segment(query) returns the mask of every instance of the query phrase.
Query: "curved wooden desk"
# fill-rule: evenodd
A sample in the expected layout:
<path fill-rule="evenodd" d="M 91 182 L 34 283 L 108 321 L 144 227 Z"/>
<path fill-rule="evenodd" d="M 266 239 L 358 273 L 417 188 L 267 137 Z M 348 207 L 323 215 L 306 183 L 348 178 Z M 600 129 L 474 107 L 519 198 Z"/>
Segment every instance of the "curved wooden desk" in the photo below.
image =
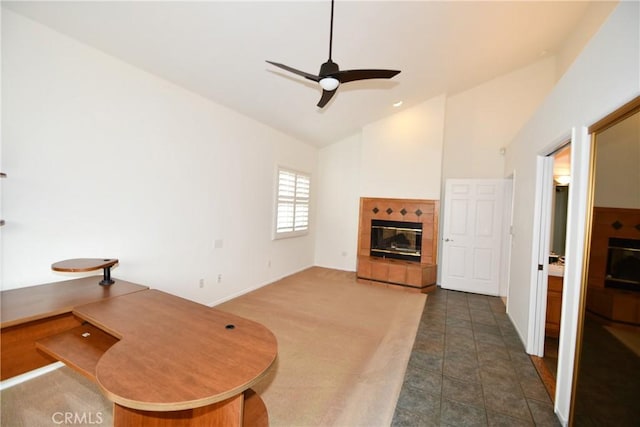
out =
<path fill-rule="evenodd" d="M 75 307 L 72 313 L 90 324 L 62 334 L 39 341 L 38 348 L 74 367 L 89 377 L 95 371 L 94 378 L 106 396 L 114 402 L 114 426 L 210 425 L 237 426 L 243 425 L 243 416 L 247 410 L 245 399 L 250 398 L 259 405 L 263 405 L 261 399 L 248 389 L 263 378 L 276 359 L 277 343 L 274 334 L 261 324 L 155 290 L 146 290 L 98 302 Z"/>
<path fill-rule="evenodd" d="M 55 360 L 37 350 L 35 342 L 43 338 L 70 330 L 81 325 L 82 321 L 72 314 L 73 309 L 78 306 L 148 289 L 148 287 L 120 280 L 109 286 L 98 286 L 99 275 L 3 291 L 0 294 L 0 325 L 1 335 L 0 344 L 1 348 L 0 379 L 4 380 L 53 363 Z"/>

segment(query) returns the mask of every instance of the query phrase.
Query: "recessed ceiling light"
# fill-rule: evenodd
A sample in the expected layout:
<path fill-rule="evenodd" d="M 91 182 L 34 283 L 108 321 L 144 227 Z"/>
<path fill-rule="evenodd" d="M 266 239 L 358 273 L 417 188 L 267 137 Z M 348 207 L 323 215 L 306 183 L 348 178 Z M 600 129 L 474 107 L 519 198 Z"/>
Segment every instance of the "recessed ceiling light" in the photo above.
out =
<path fill-rule="evenodd" d="M 403 103 L 403 101 L 397 101 L 399 102 L 395 102 L 393 105 L 393 107 L 400 107 Z"/>

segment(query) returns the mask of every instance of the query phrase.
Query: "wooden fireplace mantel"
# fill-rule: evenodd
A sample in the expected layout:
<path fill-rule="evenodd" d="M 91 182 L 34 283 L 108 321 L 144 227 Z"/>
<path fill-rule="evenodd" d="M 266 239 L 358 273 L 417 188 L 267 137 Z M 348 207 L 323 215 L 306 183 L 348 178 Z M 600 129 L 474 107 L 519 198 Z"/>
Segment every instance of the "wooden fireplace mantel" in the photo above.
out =
<path fill-rule="evenodd" d="M 423 292 L 429 292 L 436 289 L 437 267 L 437 249 L 439 200 L 411 199 L 368 198 L 361 198 L 360 205 L 357 276 L 359 281 L 403 287 L 407 289 Z M 370 256 L 371 242 L 371 222 L 374 219 L 397 221 L 417 222 L 423 224 L 420 261 L 408 261 Z"/>

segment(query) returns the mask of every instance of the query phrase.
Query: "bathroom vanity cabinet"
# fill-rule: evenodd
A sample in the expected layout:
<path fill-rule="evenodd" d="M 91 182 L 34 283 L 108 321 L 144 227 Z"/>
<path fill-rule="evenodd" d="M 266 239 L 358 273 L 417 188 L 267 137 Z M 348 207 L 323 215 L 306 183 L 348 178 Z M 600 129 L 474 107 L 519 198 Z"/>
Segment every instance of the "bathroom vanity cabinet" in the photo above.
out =
<path fill-rule="evenodd" d="M 558 338 L 559 336 L 562 302 L 563 277 L 550 275 L 548 279 L 547 306 L 545 330 L 545 334 L 547 337 Z"/>

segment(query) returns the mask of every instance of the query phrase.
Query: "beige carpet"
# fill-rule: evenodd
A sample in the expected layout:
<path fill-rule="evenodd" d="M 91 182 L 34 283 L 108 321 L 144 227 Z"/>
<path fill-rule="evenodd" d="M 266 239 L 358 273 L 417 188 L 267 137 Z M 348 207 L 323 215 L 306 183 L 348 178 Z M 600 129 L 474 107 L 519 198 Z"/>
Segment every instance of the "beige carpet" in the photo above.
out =
<path fill-rule="evenodd" d="M 0 423 L 2 427 L 44 427 L 62 425 L 90 426 L 112 426 L 112 405 L 101 393 L 95 384 L 81 375 L 66 367 L 63 367 L 54 371 L 18 385 L 2 390 L 0 395 L 1 403 L 1 414 Z"/>
<path fill-rule="evenodd" d="M 271 376 L 255 388 L 265 401 L 272 426 L 388 426 L 391 422 L 413 343 L 426 298 L 425 295 L 355 283 L 354 274 L 315 267 L 223 304 L 219 308 L 258 321 L 272 330 L 278 339 L 278 363 Z"/>
<path fill-rule="evenodd" d="M 278 339 L 278 360 L 267 378 L 254 388 L 262 397 L 268 409 L 271 426 L 346 426 L 388 426 L 391 422 L 410 353 L 426 298 L 425 295 L 355 283 L 355 274 L 319 268 L 312 268 L 215 307 L 261 322 L 271 329 Z M 86 415 L 87 424 L 77 423 L 73 425 L 112 425 L 111 406 L 94 384 L 65 367 L 40 377 L 2 391 L 2 426 L 19 426 L 34 427 L 58 425 L 59 412 Z M 103 422 L 97 423 L 98 413 Z"/>

